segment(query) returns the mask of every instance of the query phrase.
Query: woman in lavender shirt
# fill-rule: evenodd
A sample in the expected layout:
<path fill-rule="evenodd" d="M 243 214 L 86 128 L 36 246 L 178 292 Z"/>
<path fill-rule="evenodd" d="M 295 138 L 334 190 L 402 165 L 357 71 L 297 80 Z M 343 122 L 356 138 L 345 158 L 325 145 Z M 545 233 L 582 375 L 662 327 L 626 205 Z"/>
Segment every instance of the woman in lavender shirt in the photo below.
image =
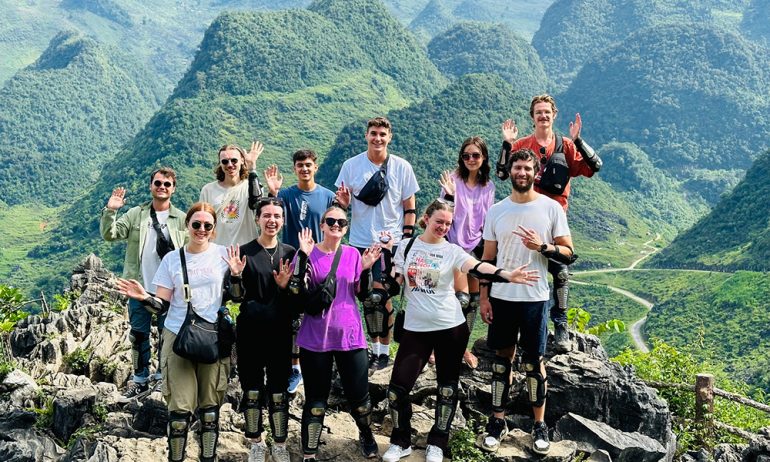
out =
<path fill-rule="evenodd" d="M 359 430 L 359 440 L 363 455 L 368 458 L 377 457 L 378 449 L 370 427 L 372 407 L 369 395 L 367 345 L 363 330 L 361 316 L 355 300 L 355 296 L 365 296 L 371 277 L 371 267 L 380 258 L 381 250 L 378 246 L 367 249 L 361 256 L 354 247 L 340 244 L 349 224 L 345 212 L 337 207 L 330 207 L 324 214 L 321 221 L 323 240 L 315 246 L 309 228 L 300 232 L 298 262 L 302 262 L 306 256 L 309 267 L 309 287 L 316 287 L 321 284 L 329 272 L 338 248 L 342 245 L 342 252 L 336 273 L 337 281 L 335 298 L 330 308 L 317 315 L 306 314 L 297 336 L 297 344 L 300 348 L 300 361 L 303 366 L 304 386 L 306 398 L 302 418 L 302 447 L 305 461 L 315 461 L 332 379 L 332 364 L 336 362 L 344 392 Z"/>
<path fill-rule="evenodd" d="M 440 182 L 444 198 L 454 202 L 454 218 L 446 240 L 459 246 L 476 258 L 481 259 L 483 252 L 482 230 L 487 211 L 494 204 L 495 187 L 490 178 L 490 169 L 487 145 L 481 137 L 475 136 L 466 139 L 459 150 L 458 165 L 454 172 L 445 171 L 441 176 Z M 470 332 L 472 330 L 480 299 L 478 280 L 465 274 L 455 273 L 455 288 L 457 297 L 460 301 Z M 467 348 L 464 355 L 465 362 L 472 368 L 476 368 L 478 360 Z"/>

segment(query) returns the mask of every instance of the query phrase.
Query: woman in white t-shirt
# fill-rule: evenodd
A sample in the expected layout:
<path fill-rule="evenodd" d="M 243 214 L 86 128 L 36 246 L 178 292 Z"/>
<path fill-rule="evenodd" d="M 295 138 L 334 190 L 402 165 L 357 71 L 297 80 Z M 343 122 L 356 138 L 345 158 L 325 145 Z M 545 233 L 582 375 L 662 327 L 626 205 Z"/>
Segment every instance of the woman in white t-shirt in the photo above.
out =
<path fill-rule="evenodd" d="M 196 363 L 174 354 L 173 345 L 187 313 L 183 271 L 179 251 L 171 251 L 164 257 L 152 282 L 158 288 L 155 295 L 148 294 L 137 280 L 118 279 L 118 287 L 124 295 L 142 302 L 146 309 L 156 312 L 168 311 L 163 333 L 163 348 L 161 359 L 164 376 L 162 392 L 169 411 L 168 437 L 169 461 L 180 462 L 184 460 L 186 441 L 192 413 L 197 411 L 201 426 L 200 431 L 201 447 L 200 462 L 216 461 L 216 446 L 218 435 L 219 408 L 223 401 L 230 370 L 229 353 L 213 364 Z M 236 245 L 229 248 L 213 243 L 217 221 L 214 208 L 209 203 L 197 202 L 186 213 L 185 225 L 190 237 L 184 249 L 192 305 L 198 315 L 211 322 L 217 321 L 223 301 L 223 284 L 228 270 L 239 275 L 245 264 Z"/>
<path fill-rule="evenodd" d="M 409 241 L 402 241 L 394 258 L 395 279 L 406 286 L 404 292 L 408 308 L 405 314 L 404 332 L 395 361 L 388 391 L 388 397 L 393 426 L 391 445 L 383 456 L 384 462 L 395 462 L 411 453 L 411 405 L 408 396 L 431 353 L 435 350 L 438 392 L 435 422 L 428 436 L 426 451 L 426 462 L 441 462 L 448 445 L 449 431 L 458 401 L 458 383 L 462 358 L 470 333 L 454 290 L 455 272 L 470 273 L 481 279 L 497 282 L 512 282 L 528 284 L 538 279 L 537 271 L 526 271 L 526 264 L 512 271 L 502 270 L 488 263 L 481 263 L 459 246 L 448 242 L 445 237 L 451 226 L 453 218 L 453 205 L 439 198 L 429 205 L 419 224 L 425 230 L 423 234 Z M 410 249 L 405 258 L 406 247 Z"/>

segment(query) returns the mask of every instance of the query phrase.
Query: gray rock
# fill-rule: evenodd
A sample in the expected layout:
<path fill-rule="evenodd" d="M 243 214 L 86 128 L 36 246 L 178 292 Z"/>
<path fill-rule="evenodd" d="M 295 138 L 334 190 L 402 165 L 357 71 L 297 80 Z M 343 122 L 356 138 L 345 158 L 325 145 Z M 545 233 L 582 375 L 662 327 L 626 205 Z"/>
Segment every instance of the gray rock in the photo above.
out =
<path fill-rule="evenodd" d="M 590 455 L 584 462 L 612 462 L 612 459 L 607 451 L 603 450 L 597 450 Z"/>
<path fill-rule="evenodd" d="M 23 462 L 54 461 L 59 459 L 66 451 L 57 445 L 54 440 L 46 436 L 38 434 L 34 429 L 16 429 L 8 432 L 3 432 L 0 442 L 0 460 L 7 462 Z"/>
<path fill-rule="evenodd" d="M 91 412 L 96 400 L 97 394 L 95 390 L 83 388 L 62 391 L 54 400 L 53 405 L 53 418 L 52 431 L 54 435 L 63 441 L 67 441 L 75 430 L 82 426 L 84 422 L 85 415 Z"/>
<path fill-rule="evenodd" d="M 5 378 L 0 385 L 0 393 L 9 393 L 9 399 L 12 404 L 18 407 L 23 407 L 28 400 L 33 400 L 38 394 L 40 388 L 32 377 L 17 369 L 16 369 L 7 374 Z"/>
<path fill-rule="evenodd" d="M 615 462 L 656 462 L 666 457 L 666 450 L 659 442 L 639 433 L 628 433 L 617 430 L 604 423 L 593 421 L 573 413 L 569 413 L 558 421 L 554 439 L 567 439 L 577 441 L 578 449 L 585 452 L 592 452 L 598 450 L 606 450 Z"/>
<path fill-rule="evenodd" d="M 514 429 L 509 432 L 508 436 L 504 438 L 499 449 L 494 456 L 495 462 L 529 462 L 535 460 L 539 462 L 570 462 L 575 458 L 577 450 L 576 444 L 571 441 L 564 441 L 552 442 L 548 455 L 542 456 L 531 451 L 532 443 L 532 438 L 530 434 L 520 429 Z M 479 443 L 482 436 L 479 436 Z"/>

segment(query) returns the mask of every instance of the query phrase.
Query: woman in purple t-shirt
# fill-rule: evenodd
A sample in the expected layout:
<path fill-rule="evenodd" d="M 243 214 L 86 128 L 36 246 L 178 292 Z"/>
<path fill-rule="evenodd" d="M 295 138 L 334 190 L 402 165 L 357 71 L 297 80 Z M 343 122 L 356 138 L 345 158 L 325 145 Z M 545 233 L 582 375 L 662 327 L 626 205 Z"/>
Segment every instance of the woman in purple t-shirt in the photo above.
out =
<path fill-rule="evenodd" d="M 454 218 L 446 240 L 461 247 L 476 258 L 480 260 L 483 253 L 483 243 L 482 234 L 484 221 L 487 212 L 494 202 L 495 190 L 494 184 L 490 179 L 490 169 L 487 145 L 481 137 L 473 136 L 464 140 L 459 151 L 458 165 L 454 172 L 447 171 L 442 173 L 440 181 L 443 197 L 454 202 Z M 470 331 L 472 331 L 480 300 L 478 280 L 465 274 L 456 274 L 455 283 L 456 296 L 460 300 L 464 315 Z M 464 354 L 464 361 L 473 369 L 477 366 L 478 360 L 467 348 Z"/>
<path fill-rule="evenodd" d="M 363 330 L 361 316 L 354 297 L 365 295 L 371 278 L 371 267 L 380 258 L 381 250 L 378 246 L 367 249 L 361 256 L 354 247 L 340 244 L 347 230 L 348 223 L 345 212 L 337 207 L 330 207 L 323 215 L 321 221 L 322 241 L 315 246 L 310 230 L 306 228 L 299 235 L 300 248 L 297 259 L 299 264 L 306 258 L 309 268 L 308 286 L 315 287 L 322 284 L 331 268 L 337 250 L 341 245 L 342 251 L 336 272 L 337 281 L 335 297 L 329 309 L 315 315 L 306 314 L 297 336 L 297 344 L 300 348 L 300 361 L 303 366 L 303 375 L 306 398 L 302 418 L 302 444 L 305 461 L 315 461 L 332 379 L 332 364 L 336 362 L 344 392 L 348 400 L 352 415 L 359 429 L 359 440 L 363 455 L 368 458 L 377 457 L 378 449 L 370 427 L 372 407 L 369 395 L 367 345 Z"/>

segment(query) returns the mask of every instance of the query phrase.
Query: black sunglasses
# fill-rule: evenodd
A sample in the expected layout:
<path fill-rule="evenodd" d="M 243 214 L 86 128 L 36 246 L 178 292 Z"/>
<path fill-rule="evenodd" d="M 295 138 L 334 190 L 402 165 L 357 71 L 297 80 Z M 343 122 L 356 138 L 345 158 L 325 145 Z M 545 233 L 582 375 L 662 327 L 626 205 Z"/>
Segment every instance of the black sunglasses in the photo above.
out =
<path fill-rule="evenodd" d="M 194 221 L 191 223 L 191 227 L 195 230 L 199 230 L 202 226 L 205 231 L 210 231 L 214 228 L 214 224 L 210 222 L 206 222 Z"/>
<path fill-rule="evenodd" d="M 340 228 L 344 228 L 344 227 L 348 226 L 348 220 L 344 218 L 338 218 L 336 219 L 331 217 L 327 217 L 323 220 L 325 224 L 330 227 L 334 225 L 335 223 L 339 225 Z"/>
<path fill-rule="evenodd" d="M 466 161 L 471 159 L 472 158 L 475 160 L 481 159 L 483 155 L 480 153 L 462 153 L 461 156 L 462 160 Z"/>
<path fill-rule="evenodd" d="M 541 156 L 542 156 L 540 160 L 541 160 L 541 166 L 546 164 L 548 160 L 546 153 L 546 147 L 542 147 L 541 145 L 539 152 L 540 151 Z"/>
<path fill-rule="evenodd" d="M 231 159 L 224 158 L 226 159 L 221 159 L 221 164 L 225 166 L 229 165 L 231 162 L 234 166 L 235 165 L 239 162 L 239 159 L 237 158 L 229 158 Z"/>
<path fill-rule="evenodd" d="M 153 183 L 153 185 L 157 188 L 163 186 L 166 188 L 170 188 L 173 184 L 172 182 L 166 181 L 163 182 L 159 180 L 155 180 Z"/>

